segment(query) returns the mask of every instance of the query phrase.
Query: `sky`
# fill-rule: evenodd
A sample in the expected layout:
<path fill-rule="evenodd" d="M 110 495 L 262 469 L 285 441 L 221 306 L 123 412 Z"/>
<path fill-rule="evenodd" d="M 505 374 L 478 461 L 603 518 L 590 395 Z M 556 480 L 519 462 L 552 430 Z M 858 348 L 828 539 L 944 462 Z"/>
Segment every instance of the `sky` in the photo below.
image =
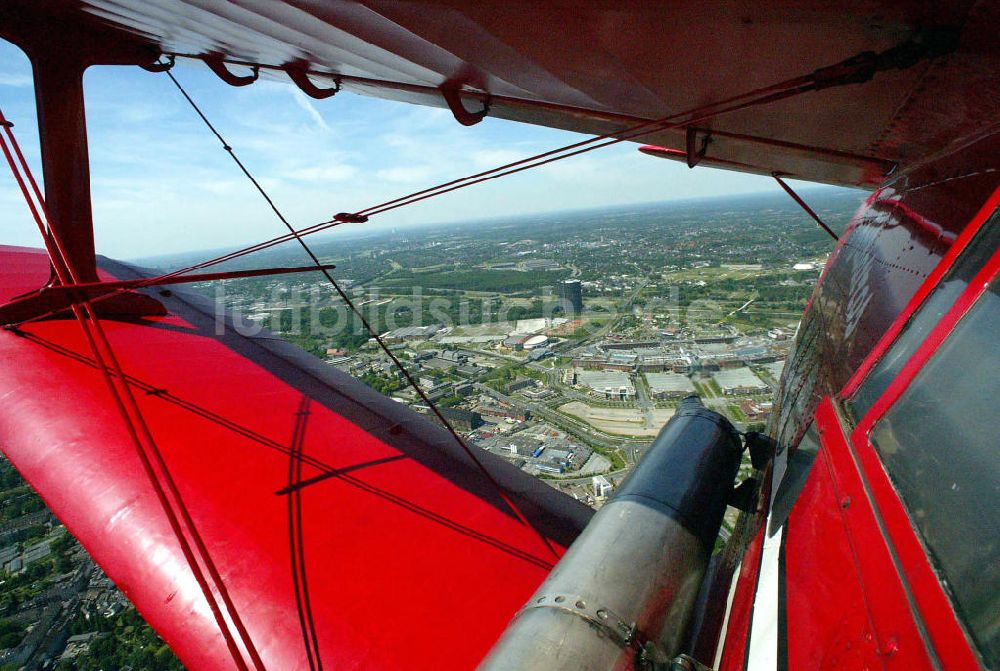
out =
<path fill-rule="evenodd" d="M 329 219 L 335 212 L 352 211 L 587 137 L 574 133 L 490 118 L 473 127 L 461 127 L 447 110 L 386 101 L 344 92 L 324 101 L 311 100 L 289 83 L 261 80 L 250 86 L 235 89 L 222 82 L 201 63 L 181 60 L 172 71 L 297 229 Z M 281 235 L 285 229 L 166 76 L 133 67 L 109 66 L 89 68 L 84 78 L 97 252 L 116 258 L 129 259 L 247 244 Z M 370 225 L 397 227 L 421 223 L 464 221 L 560 210 L 772 191 L 779 188 L 770 178 L 684 165 L 639 154 L 636 144 L 627 142 L 412 205 L 372 218 Z M 0 40 L 0 108 L 10 121 L 38 180 L 42 178 L 31 73 L 27 58 L 14 46 Z M 38 235 L 6 163 L 0 164 L 0 244 L 40 246 Z"/>

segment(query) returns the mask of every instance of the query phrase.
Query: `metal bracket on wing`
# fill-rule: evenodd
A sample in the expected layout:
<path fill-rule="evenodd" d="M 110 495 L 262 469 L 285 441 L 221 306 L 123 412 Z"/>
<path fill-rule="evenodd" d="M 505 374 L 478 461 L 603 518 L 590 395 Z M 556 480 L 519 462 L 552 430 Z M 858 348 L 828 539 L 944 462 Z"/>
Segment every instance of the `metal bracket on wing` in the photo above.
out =
<path fill-rule="evenodd" d="M 476 124 L 483 120 L 487 115 L 490 109 L 491 97 L 487 94 L 483 101 L 483 109 L 478 112 L 469 112 L 464 106 L 461 96 L 461 87 L 443 86 L 440 89 L 445 100 L 455 119 L 464 126 L 471 126 Z"/>
<path fill-rule="evenodd" d="M 258 79 L 260 70 L 256 64 L 252 66 L 252 74 L 241 76 L 233 74 L 228 68 L 223 55 L 218 53 L 214 53 L 203 56 L 202 59 L 206 64 L 218 77 L 231 86 L 240 87 L 250 85 Z"/>
<path fill-rule="evenodd" d="M 701 147 L 697 149 L 697 137 L 699 130 L 693 126 L 689 126 L 686 131 L 686 160 L 689 168 L 693 168 L 706 156 L 708 147 L 712 140 L 710 131 L 706 131 L 706 133 L 702 139 Z"/>
<path fill-rule="evenodd" d="M 326 99 L 332 97 L 341 90 L 341 80 L 339 76 L 333 76 L 334 87 L 325 89 L 317 87 L 309 78 L 309 63 L 303 60 L 299 60 L 283 66 L 283 70 L 302 92 L 314 99 Z"/>
<path fill-rule="evenodd" d="M 140 65 L 143 69 L 153 73 L 159 73 L 169 71 L 175 64 L 176 59 L 174 54 L 160 54 L 153 62 L 144 65 Z M 159 59 L 165 57 L 165 62 Z"/>

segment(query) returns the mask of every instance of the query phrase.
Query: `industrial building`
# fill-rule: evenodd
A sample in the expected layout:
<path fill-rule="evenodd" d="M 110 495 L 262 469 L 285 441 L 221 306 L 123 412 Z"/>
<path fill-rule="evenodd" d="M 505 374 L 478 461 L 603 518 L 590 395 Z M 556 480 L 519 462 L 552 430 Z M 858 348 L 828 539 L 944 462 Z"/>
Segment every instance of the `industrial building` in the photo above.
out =
<path fill-rule="evenodd" d="M 387 332 L 381 335 L 381 339 L 387 343 L 399 343 L 411 340 L 425 340 L 430 338 L 443 328 L 442 325 L 436 324 L 425 326 L 410 326 L 398 328 Z"/>
<path fill-rule="evenodd" d="M 656 399 L 682 398 L 696 392 L 693 384 L 687 376 L 671 372 L 652 372 L 645 375 L 651 396 Z"/>

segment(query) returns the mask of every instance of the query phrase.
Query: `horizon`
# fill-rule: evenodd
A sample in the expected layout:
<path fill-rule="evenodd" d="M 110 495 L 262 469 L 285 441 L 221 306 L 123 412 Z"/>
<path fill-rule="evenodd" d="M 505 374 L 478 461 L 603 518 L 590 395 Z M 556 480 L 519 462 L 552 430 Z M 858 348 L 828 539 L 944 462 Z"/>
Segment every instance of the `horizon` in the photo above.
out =
<path fill-rule="evenodd" d="M 174 73 L 297 229 L 328 219 L 336 211 L 359 211 L 366 206 L 589 137 L 576 133 L 492 118 L 470 129 L 457 124 L 448 111 L 344 93 L 328 101 L 311 101 L 290 84 L 267 80 L 241 90 L 228 87 L 205 67 L 182 62 Z M 105 66 L 88 70 L 85 80 L 96 245 L 98 253 L 114 258 L 142 259 L 250 244 L 285 233 L 279 221 L 165 77 L 134 68 Z M 489 182 L 381 215 L 369 228 L 404 228 L 602 208 L 775 192 L 779 189 L 771 177 L 701 167 L 692 171 L 682 164 L 641 155 L 636 143 L 627 142 L 503 179 Z M 37 178 L 42 178 L 31 70 L 26 57 L 14 46 L 0 40 L 0 106 L 15 125 L 18 138 Z M 0 180 L 0 204 L 8 214 L 0 224 L 0 243 L 38 247 L 40 243 L 17 187 L 10 178 Z M 797 182 L 796 188 L 822 186 L 811 182 Z"/>
<path fill-rule="evenodd" d="M 341 226 L 306 237 L 314 244 L 329 243 L 336 236 L 346 241 L 356 241 L 367 237 L 376 240 L 394 233 L 399 229 L 409 232 L 424 229 L 457 229 L 491 223 L 518 224 L 530 219 L 626 210 L 631 208 L 682 207 L 726 201 L 760 199 L 773 199 L 779 203 L 786 203 L 798 210 L 797 205 L 780 189 L 776 191 L 767 191 L 699 196 L 688 198 L 676 198 L 665 200 L 616 204 L 521 213 L 463 220 L 415 222 L 403 225 L 378 222 Z M 223 254 L 240 249 L 244 245 L 234 243 L 223 246 L 187 250 L 162 254 L 119 258 L 124 262 L 151 267 L 154 262 L 188 261 L 190 256 Z M 802 196 L 838 196 L 857 195 L 860 203 L 866 190 L 805 182 L 806 187 L 796 190 Z M 287 245 L 294 245 L 294 239 L 264 251 L 275 251 Z M 552 222 L 540 221 L 543 225 Z"/>

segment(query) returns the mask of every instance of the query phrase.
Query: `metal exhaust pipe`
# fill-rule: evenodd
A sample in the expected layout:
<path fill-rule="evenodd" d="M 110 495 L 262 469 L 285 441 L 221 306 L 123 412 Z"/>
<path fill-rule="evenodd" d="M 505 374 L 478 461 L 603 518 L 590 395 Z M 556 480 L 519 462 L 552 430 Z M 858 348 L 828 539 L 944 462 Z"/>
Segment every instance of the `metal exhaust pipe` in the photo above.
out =
<path fill-rule="evenodd" d="M 742 448 L 738 433 L 723 416 L 704 407 L 697 396 L 688 396 L 662 430 L 631 475 L 582 532 L 527 604 L 517 613 L 479 668 L 486 671 L 598 671 L 657 667 L 675 657 L 681 644 L 740 464 Z"/>

